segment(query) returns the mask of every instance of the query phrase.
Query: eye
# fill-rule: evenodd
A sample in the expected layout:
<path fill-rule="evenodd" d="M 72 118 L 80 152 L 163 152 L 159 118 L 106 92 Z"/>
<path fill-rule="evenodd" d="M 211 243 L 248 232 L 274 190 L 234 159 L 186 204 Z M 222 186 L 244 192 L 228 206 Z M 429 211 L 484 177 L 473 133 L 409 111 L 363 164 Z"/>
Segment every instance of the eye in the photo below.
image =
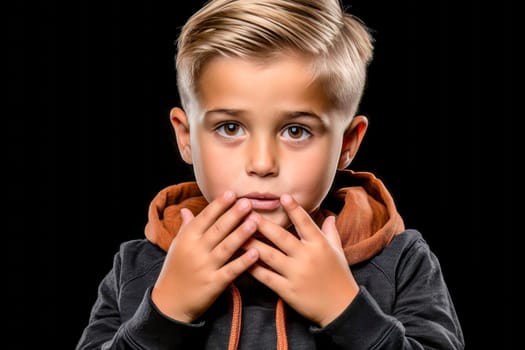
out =
<path fill-rule="evenodd" d="M 312 134 L 309 130 L 304 127 L 297 125 L 291 125 L 287 127 L 283 131 L 282 135 L 286 138 L 290 139 L 294 141 L 302 141 L 307 139 L 311 137 L 313 135 Z"/>
<path fill-rule="evenodd" d="M 225 122 L 221 124 L 214 130 L 220 135 L 226 138 L 233 138 L 238 137 L 244 134 L 244 132 L 242 128 L 238 123 L 232 122 Z"/>

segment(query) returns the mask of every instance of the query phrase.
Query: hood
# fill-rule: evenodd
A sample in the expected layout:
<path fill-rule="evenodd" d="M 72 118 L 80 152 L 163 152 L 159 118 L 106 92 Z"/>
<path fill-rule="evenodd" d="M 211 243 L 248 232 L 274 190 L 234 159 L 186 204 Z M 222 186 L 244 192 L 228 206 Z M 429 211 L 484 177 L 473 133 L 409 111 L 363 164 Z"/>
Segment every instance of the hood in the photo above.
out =
<path fill-rule="evenodd" d="M 373 257 L 390 242 L 395 235 L 404 231 L 404 223 L 396 208 L 393 198 L 382 182 L 376 176 L 369 172 L 361 172 L 345 169 L 337 172 L 333 186 L 325 200 L 321 204 L 320 209 L 310 215 L 320 227 L 326 217 L 330 215 L 336 215 L 336 225 L 340 234 L 345 256 L 350 266 Z M 190 209 L 196 216 L 208 203 L 200 191 L 196 182 L 186 182 L 165 187 L 156 195 L 149 206 L 148 219 L 145 229 L 146 238 L 154 244 L 167 251 L 181 224 L 180 209 L 184 207 Z M 232 294 L 233 302 L 232 326 L 229 350 L 236 349 L 240 333 L 241 305 L 241 298 L 238 290 L 233 284 L 230 289 Z M 279 349 L 287 349 L 283 301 L 279 298 L 276 308 L 277 343 Z"/>
<path fill-rule="evenodd" d="M 332 189 L 327 197 L 323 202 L 320 209 L 312 214 L 313 219 L 320 225 L 328 215 L 336 215 L 336 225 L 340 234 L 347 260 L 350 265 L 363 261 L 375 255 L 390 242 L 394 235 L 404 231 L 404 223 L 397 210 L 393 199 L 381 180 L 368 172 L 359 172 L 347 170 L 338 170 Z M 195 216 L 208 204 L 195 182 L 185 182 L 166 187 L 159 192 L 150 203 L 145 233 L 147 239 L 154 244 L 167 251 L 181 224 L 180 209 L 184 207 L 190 209 Z"/>

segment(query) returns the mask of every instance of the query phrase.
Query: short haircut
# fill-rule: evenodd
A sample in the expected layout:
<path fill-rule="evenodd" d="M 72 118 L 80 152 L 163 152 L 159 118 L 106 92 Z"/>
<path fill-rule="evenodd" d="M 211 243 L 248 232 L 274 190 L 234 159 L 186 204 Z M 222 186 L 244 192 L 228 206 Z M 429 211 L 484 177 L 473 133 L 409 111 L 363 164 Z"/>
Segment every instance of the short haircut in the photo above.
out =
<path fill-rule="evenodd" d="M 308 59 L 311 63 L 313 79 L 321 82 L 334 107 L 340 109 L 352 117 L 356 112 L 362 96 L 366 81 L 367 69 L 373 55 L 373 39 L 369 30 L 359 18 L 347 12 L 339 0 L 212 0 L 207 3 L 189 19 L 183 27 L 178 38 L 176 64 L 178 89 L 182 107 L 191 115 L 192 104 L 197 102 L 199 97 L 198 84 L 201 72 L 205 64 L 215 57 L 226 57 L 256 60 L 263 63 L 287 54 L 296 55 Z"/>

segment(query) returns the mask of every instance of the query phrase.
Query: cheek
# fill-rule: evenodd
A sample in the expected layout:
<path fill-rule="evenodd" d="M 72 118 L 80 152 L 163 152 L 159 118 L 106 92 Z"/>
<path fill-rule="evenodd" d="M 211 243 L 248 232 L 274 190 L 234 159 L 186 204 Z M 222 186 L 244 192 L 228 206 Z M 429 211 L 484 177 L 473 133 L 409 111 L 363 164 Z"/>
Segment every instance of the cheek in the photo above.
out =
<path fill-rule="evenodd" d="M 238 178 L 238 157 L 230 156 L 221 149 L 208 140 L 204 139 L 196 142 L 192 147 L 193 167 L 194 175 L 205 198 L 210 201 L 223 193 L 227 190 L 231 190 L 231 179 Z"/>
<path fill-rule="evenodd" d="M 296 198 L 303 207 L 309 211 L 316 209 L 325 197 L 331 186 L 337 169 L 338 159 L 338 147 L 320 147 L 318 151 L 310 153 L 307 157 L 301 159 L 289 168 L 290 173 L 294 172 L 289 178 L 293 178 L 291 185 L 294 189 L 293 193 L 296 193 Z"/>
<path fill-rule="evenodd" d="M 327 174 L 337 169 L 341 147 L 341 143 L 338 137 L 333 136 L 331 137 L 326 137 L 315 145 L 313 150 L 311 150 L 305 154 L 305 159 L 301 160 L 304 164 L 305 168 L 309 170 L 308 174 L 312 174 L 311 178 L 317 178 L 321 179 L 327 176 Z"/>

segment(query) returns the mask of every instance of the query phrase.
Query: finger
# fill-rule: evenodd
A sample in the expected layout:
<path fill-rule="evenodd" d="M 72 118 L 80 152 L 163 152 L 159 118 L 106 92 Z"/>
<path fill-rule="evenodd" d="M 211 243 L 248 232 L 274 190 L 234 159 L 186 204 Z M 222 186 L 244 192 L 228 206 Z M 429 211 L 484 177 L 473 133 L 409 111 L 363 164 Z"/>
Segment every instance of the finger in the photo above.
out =
<path fill-rule="evenodd" d="M 249 200 L 245 198 L 241 198 L 229 209 L 224 213 L 207 229 L 203 238 L 206 241 L 209 248 L 213 249 L 229 235 L 231 234 L 240 223 L 243 218 L 245 218 L 251 209 L 251 204 Z"/>
<path fill-rule="evenodd" d="M 286 211 L 300 238 L 306 240 L 311 240 L 317 237 L 316 234 L 319 230 L 317 226 L 311 217 L 298 203 L 291 195 L 287 194 L 283 194 L 280 199 L 282 205 L 285 210 Z"/>
<path fill-rule="evenodd" d="M 217 275 L 223 287 L 224 288 L 231 283 L 244 272 L 248 270 L 258 260 L 259 256 L 259 252 L 254 248 L 248 250 L 243 254 L 237 258 L 225 265 L 217 271 Z"/>
<path fill-rule="evenodd" d="M 258 232 L 263 235 L 266 239 L 286 254 L 288 255 L 297 250 L 300 249 L 300 242 L 295 235 L 288 231 L 284 228 L 279 225 L 274 223 L 271 221 L 266 219 L 258 214 L 253 214 L 254 219 L 257 224 Z"/>
<path fill-rule="evenodd" d="M 254 278 L 274 291 L 278 294 L 281 294 L 280 291 L 290 290 L 290 284 L 288 280 L 283 276 L 278 273 L 259 264 L 254 264 L 248 271 Z"/>
<path fill-rule="evenodd" d="M 341 239 L 335 223 L 335 217 L 333 216 L 328 216 L 324 221 L 322 225 L 321 229 L 323 233 L 332 246 L 336 247 L 337 248 L 341 248 L 342 246 Z"/>
<path fill-rule="evenodd" d="M 218 265 L 221 266 L 235 254 L 252 235 L 256 232 L 257 226 L 253 220 L 248 219 L 240 225 L 211 251 L 216 256 L 218 260 Z M 251 247 L 252 249 L 255 247 Z"/>
<path fill-rule="evenodd" d="M 290 258 L 280 250 L 269 245 L 255 238 L 250 238 L 242 247 L 247 250 L 250 249 L 256 249 L 259 253 L 259 260 L 267 267 L 268 267 L 277 273 L 284 276 L 286 275 L 286 267 L 290 266 L 289 262 Z"/>
<path fill-rule="evenodd" d="M 181 227 L 184 226 L 190 222 L 194 217 L 193 213 L 189 209 L 185 208 L 181 208 L 180 213 L 182 221 L 181 226 Z"/>
<path fill-rule="evenodd" d="M 218 197 L 206 206 L 197 216 L 198 220 L 195 220 L 193 228 L 196 231 L 203 233 L 212 226 L 223 213 L 235 203 L 236 198 L 235 194 L 231 191 L 227 191 Z"/>

